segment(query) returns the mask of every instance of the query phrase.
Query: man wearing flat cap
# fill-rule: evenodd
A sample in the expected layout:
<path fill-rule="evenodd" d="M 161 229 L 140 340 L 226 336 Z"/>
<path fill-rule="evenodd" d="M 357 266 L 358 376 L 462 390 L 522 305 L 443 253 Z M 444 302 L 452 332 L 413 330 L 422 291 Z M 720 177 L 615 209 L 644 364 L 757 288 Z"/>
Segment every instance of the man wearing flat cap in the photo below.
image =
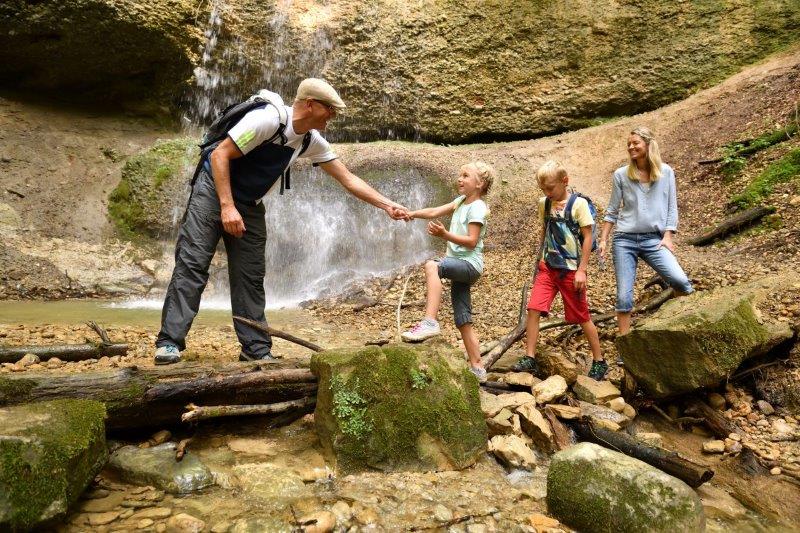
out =
<path fill-rule="evenodd" d="M 298 157 L 305 157 L 335 179 L 352 195 L 383 210 L 394 220 L 408 219 L 407 209 L 385 197 L 347 169 L 320 133 L 345 104 L 332 86 L 320 79 L 310 78 L 300 83 L 292 106 L 268 105 L 249 111 L 227 132 L 227 137 L 203 158 L 177 239 L 174 268 L 163 306 L 161 328 L 156 341 L 155 364 L 168 364 L 180 361 L 180 351 L 185 348 L 185 338 L 199 308 L 200 298 L 208 280 L 208 270 L 218 242 L 222 237 L 227 251 L 232 310 L 234 315 L 265 323 L 265 293 L 264 289 L 266 228 L 262 198 L 279 179 L 283 190 L 285 174 Z M 272 360 L 270 335 L 237 322 L 234 326 L 241 345 L 240 360 Z"/>

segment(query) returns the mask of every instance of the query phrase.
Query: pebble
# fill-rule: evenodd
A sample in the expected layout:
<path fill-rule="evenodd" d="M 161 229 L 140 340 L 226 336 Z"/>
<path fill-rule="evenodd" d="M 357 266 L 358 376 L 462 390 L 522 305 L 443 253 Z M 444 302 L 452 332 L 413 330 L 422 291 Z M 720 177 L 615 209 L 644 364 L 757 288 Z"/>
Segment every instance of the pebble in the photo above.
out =
<path fill-rule="evenodd" d="M 93 526 L 97 526 L 109 524 L 115 520 L 119 517 L 120 513 L 119 511 L 108 511 L 110 512 L 98 513 L 93 513 L 89 515 L 88 520 L 89 524 Z"/>
<path fill-rule="evenodd" d="M 227 533 L 233 525 L 233 523 L 227 520 L 215 523 L 210 529 L 211 533 Z"/>
<path fill-rule="evenodd" d="M 140 519 L 137 523 L 137 528 L 140 529 L 144 529 L 149 527 L 153 525 L 154 521 L 153 520 L 148 518 Z"/>
<path fill-rule="evenodd" d="M 766 401 L 762 400 L 758 400 L 757 405 L 758 409 L 764 414 L 769 415 L 773 414 L 775 410 L 771 404 Z"/>
<path fill-rule="evenodd" d="M 16 364 L 23 367 L 27 367 L 31 365 L 40 363 L 40 358 L 34 354 L 28 353 L 23 356 Z"/>
<path fill-rule="evenodd" d="M 442 522 L 447 522 L 453 519 L 453 515 L 452 511 L 445 506 L 441 504 L 437 504 L 434 509 L 434 517 L 437 521 Z"/>
<path fill-rule="evenodd" d="M 770 470 L 770 474 L 775 475 L 779 475 L 783 472 L 782 471 L 780 467 L 775 467 Z"/>
<path fill-rule="evenodd" d="M 723 453 L 725 450 L 725 443 L 720 440 L 712 440 L 703 443 L 702 448 L 704 452 L 709 453 Z"/>
<path fill-rule="evenodd" d="M 708 394 L 708 401 L 709 405 L 715 409 L 719 410 L 723 410 L 726 406 L 726 402 L 725 397 L 718 393 L 714 392 Z"/>
<path fill-rule="evenodd" d="M 170 532 L 179 533 L 200 533 L 205 527 L 205 522 L 195 517 L 185 513 L 181 513 L 171 516 L 167 521 L 167 527 Z"/>

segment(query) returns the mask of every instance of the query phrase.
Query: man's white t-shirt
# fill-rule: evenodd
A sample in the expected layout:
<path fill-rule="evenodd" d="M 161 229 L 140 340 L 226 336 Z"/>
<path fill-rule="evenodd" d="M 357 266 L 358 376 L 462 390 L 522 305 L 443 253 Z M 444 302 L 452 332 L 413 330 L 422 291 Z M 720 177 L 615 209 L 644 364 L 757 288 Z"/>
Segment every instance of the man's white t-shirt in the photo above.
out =
<path fill-rule="evenodd" d="M 265 107 L 248 112 L 228 133 L 241 152 L 245 155 L 275 135 L 280 123 L 278 111 L 272 104 Z M 338 158 L 328 142 L 317 130 L 312 130 L 311 142 L 302 157 L 310 159 L 313 164 L 324 163 Z M 294 131 L 292 123 L 293 109 L 285 105 L 287 122 L 284 134 L 288 140 L 284 146 L 296 149 L 301 146 L 305 134 L 299 134 Z M 273 140 L 274 144 L 280 145 L 280 137 Z"/>

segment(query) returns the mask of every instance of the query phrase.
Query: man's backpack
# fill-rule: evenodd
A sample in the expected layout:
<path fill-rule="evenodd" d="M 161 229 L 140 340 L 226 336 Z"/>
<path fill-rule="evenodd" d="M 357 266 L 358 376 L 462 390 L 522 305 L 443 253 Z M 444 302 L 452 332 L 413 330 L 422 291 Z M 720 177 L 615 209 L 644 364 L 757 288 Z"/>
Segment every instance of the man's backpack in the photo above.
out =
<path fill-rule="evenodd" d="M 226 138 L 229 131 L 248 113 L 254 110 L 271 105 L 276 108 L 279 118 L 279 125 L 274 135 L 263 142 L 271 143 L 280 138 L 280 145 L 285 145 L 288 140 L 285 134 L 288 118 L 282 97 L 275 93 L 262 88 L 257 94 L 242 102 L 233 104 L 224 109 L 212 123 L 204 135 L 199 145 L 201 152 L 200 160 L 195 170 L 191 184 L 193 186 L 210 153 Z M 291 163 L 302 155 L 309 147 L 311 140 L 311 130 L 305 134 L 300 148 L 296 151 L 281 178 L 281 185 L 280 194 L 284 193 L 284 189 L 290 189 L 290 169 Z"/>
<path fill-rule="evenodd" d="M 591 250 L 595 251 L 597 247 L 597 224 L 596 222 L 597 210 L 590 198 L 578 192 L 572 191 L 565 207 L 564 214 L 565 221 L 570 230 L 582 245 L 583 243 L 583 236 L 578 222 L 574 220 L 572 214 L 574 203 L 579 197 L 585 199 L 587 202 L 590 214 L 595 222 L 592 227 L 592 246 Z M 550 198 L 546 198 L 544 207 L 545 219 L 551 216 L 552 204 Z"/>

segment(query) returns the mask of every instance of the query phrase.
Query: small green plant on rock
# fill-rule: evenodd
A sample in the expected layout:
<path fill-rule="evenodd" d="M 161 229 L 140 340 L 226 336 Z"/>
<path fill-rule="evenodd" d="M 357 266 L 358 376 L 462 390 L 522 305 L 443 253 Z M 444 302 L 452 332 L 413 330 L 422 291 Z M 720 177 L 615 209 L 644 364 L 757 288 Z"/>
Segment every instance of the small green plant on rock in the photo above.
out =
<path fill-rule="evenodd" d="M 742 210 L 757 204 L 771 193 L 776 184 L 788 182 L 793 180 L 800 176 L 800 148 L 795 148 L 763 170 L 742 192 L 734 196 L 729 203 L 729 207 L 735 210 Z"/>
<path fill-rule="evenodd" d="M 359 387 L 359 381 L 356 377 L 352 383 L 346 383 L 344 378 L 338 374 L 332 377 L 330 386 L 333 394 L 334 413 L 338 420 L 342 432 L 352 437 L 359 438 L 367 434 L 372 428 L 372 424 L 367 416 L 367 401 L 356 391 Z"/>
<path fill-rule="evenodd" d="M 427 375 L 424 370 L 413 370 L 410 372 L 412 387 L 414 389 L 423 389 L 430 383 L 430 379 Z"/>

